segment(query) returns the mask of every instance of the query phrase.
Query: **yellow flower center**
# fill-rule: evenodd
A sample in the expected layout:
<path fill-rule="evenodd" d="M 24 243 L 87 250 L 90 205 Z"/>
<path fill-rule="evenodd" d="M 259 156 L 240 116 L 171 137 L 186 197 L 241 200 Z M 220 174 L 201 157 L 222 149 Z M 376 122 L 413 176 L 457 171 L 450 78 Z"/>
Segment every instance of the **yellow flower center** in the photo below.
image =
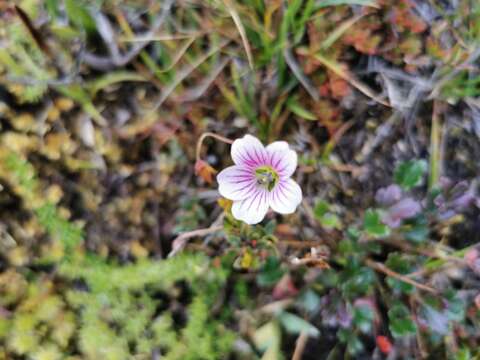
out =
<path fill-rule="evenodd" d="M 269 191 L 273 190 L 273 189 L 278 182 L 279 181 L 279 177 L 277 173 L 272 167 L 268 166 L 261 166 L 256 169 L 255 172 L 256 177 L 257 181 L 258 184 L 264 187 Z"/>

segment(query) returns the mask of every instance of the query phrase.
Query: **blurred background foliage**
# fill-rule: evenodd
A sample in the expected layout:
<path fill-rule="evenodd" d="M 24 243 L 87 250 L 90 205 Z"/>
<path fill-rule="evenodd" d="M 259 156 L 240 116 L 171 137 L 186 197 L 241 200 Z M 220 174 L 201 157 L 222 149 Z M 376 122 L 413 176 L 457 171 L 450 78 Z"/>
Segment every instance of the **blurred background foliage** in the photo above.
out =
<path fill-rule="evenodd" d="M 0 359 L 265 359 L 406 359 L 410 358 L 475 359 L 480 355 L 480 271 L 478 182 L 480 145 L 479 67 L 480 5 L 476 1 L 303 0 L 113 1 L 25 0 L 0 2 Z M 208 176 L 194 171 L 196 140 L 207 130 L 233 139 L 251 132 L 266 142 L 285 138 L 299 154 L 297 177 L 305 198 L 296 214 L 283 217 L 270 214 L 261 226 L 248 227 L 232 218 L 228 201 L 219 198 Z M 208 140 L 201 155 L 214 172 L 230 164 L 228 146 Z"/>

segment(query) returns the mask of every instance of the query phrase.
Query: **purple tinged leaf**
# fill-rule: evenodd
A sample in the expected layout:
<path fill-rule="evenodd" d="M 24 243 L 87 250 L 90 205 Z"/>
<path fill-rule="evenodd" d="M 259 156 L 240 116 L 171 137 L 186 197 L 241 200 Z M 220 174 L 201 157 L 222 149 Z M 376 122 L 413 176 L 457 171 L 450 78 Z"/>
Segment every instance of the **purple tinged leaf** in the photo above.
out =
<path fill-rule="evenodd" d="M 476 206 L 476 207 L 480 208 L 480 197 L 475 197 L 474 202 Z"/>
<path fill-rule="evenodd" d="M 449 321 L 448 316 L 445 315 L 445 312 L 441 312 L 429 306 L 424 306 L 422 309 L 422 316 L 418 317 L 419 322 L 423 325 L 428 327 L 433 331 L 440 334 L 445 335 L 449 332 Z"/>
<path fill-rule="evenodd" d="M 380 188 L 377 192 L 375 198 L 376 201 L 379 205 L 384 206 L 388 206 L 392 205 L 400 200 L 402 196 L 402 191 L 399 185 L 394 184 L 384 188 Z"/>
<path fill-rule="evenodd" d="M 452 201 L 452 206 L 456 211 L 460 211 L 468 207 L 475 200 L 475 196 L 472 192 L 468 191 L 468 192 L 456 198 Z"/>
<path fill-rule="evenodd" d="M 411 198 L 405 198 L 396 203 L 395 205 L 391 206 L 383 217 L 382 220 L 385 224 L 393 228 L 398 227 L 404 219 L 412 218 L 418 214 L 422 210 L 421 206 L 419 202 Z"/>
<path fill-rule="evenodd" d="M 440 209 L 439 215 L 438 216 L 438 220 L 443 221 L 447 221 L 447 220 L 452 218 L 453 217 L 457 214 L 455 211 L 451 210 Z"/>
<path fill-rule="evenodd" d="M 444 208 L 445 208 L 446 200 L 444 196 L 445 195 L 440 194 L 434 198 L 433 202 L 441 211 L 443 207 Z"/>
<path fill-rule="evenodd" d="M 322 297 L 320 305 L 321 309 L 322 325 L 329 327 L 338 327 L 347 328 L 351 326 L 352 319 L 352 315 L 344 302 L 330 295 L 325 295 L 327 296 Z"/>
<path fill-rule="evenodd" d="M 341 327 L 346 328 L 350 326 L 352 321 L 352 316 L 345 305 L 344 304 L 338 308 L 337 317 L 338 323 Z"/>
<path fill-rule="evenodd" d="M 449 180 L 447 181 L 444 179 L 442 186 L 443 193 L 438 195 L 433 201 L 438 209 L 438 216 L 441 221 L 446 220 L 454 216 L 458 213 L 463 211 L 472 205 L 480 207 L 480 199 L 476 195 L 475 186 L 475 182 L 471 183 L 464 181 L 458 182 L 456 184 Z"/>
<path fill-rule="evenodd" d="M 480 252 L 478 249 L 474 248 L 469 250 L 468 250 L 466 254 L 465 253 L 464 258 L 467 264 L 473 272 L 480 275 Z"/>
<path fill-rule="evenodd" d="M 447 177 L 440 177 L 439 181 L 439 185 L 442 190 L 447 190 L 453 186 L 453 181 Z"/>

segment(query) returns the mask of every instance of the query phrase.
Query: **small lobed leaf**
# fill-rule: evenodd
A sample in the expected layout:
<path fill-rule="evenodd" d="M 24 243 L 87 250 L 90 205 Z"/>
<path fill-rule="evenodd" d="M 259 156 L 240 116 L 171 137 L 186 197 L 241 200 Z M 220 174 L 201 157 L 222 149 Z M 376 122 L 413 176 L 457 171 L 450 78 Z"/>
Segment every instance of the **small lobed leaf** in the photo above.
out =
<path fill-rule="evenodd" d="M 382 223 L 380 213 L 376 210 L 370 209 L 366 211 L 364 219 L 364 228 L 368 235 L 376 237 L 387 237 L 390 233 L 390 228 L 386 225 Z"/>
<path fill-rule="evenodd" d="M 413 335 L 416 331 L 416 325 L 412 318 L 408 308 L 404 305 L 398 301 L 388 312 L 388 316 L 390 321 L 389 327 L 392 334 L 395 338 L 398 338 L 410 335 Z"/>
<path fill-rule="evenodd" d="M 426 160 L 410 160 L 405 162 L 400 163 L 396 169 L 394 175 L 394 179 L 395 183 L 401 186 L 405 190 L 409 190 L 421 184 L 428 167 Z"/>
<path fill-rule="evenodd" d="M 265 263 L 262 267 L 257 277 L 257 283 L 261 286 L 267 286 L 276 284 L 280 279 L 283 275 L 285 271 L 281 268 L 281 264 L 280 260 L 276 257 L 271 256 L 267 258 Z"/>
<path fill-rule="evenodd" d="M 364 305 L 355 306 L 353 310 L 353 321 L 354 325 L 364 333 L 368 333 L 371 331 L 375 314 L 373 310 L 370 306 Z"/>

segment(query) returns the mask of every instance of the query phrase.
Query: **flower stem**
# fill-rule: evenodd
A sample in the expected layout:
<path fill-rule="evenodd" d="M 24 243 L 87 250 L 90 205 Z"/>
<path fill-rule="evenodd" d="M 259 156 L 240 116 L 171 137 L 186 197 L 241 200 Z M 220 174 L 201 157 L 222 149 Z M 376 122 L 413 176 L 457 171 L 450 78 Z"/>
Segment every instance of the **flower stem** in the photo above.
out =
<path fill-rule="evenodd" d="M 440 104 L 436 101 L 434 101 L 433 108 L 431 131 L 430 156 L 430 174 L 428 184 L 430 190 L 432 190 L 438 183 L 439 178 L 441 173 L 441 162 L 442 158 L 441 149 L 441 143 L 442 131 L 440 122 L 441 120 L 439 115 L 440 109 Z"/>
<path fill-rule="evenodd" d="M 206 132 L 202 134 L 197 142 L 196 149 L 196 161 L 200 160 L 200 154 L 202 145 L 204 140 L 208 137 L 212 137 L 218 140 L 228 144 L 232 144 L 233 140 L 211 132 Z"/>

